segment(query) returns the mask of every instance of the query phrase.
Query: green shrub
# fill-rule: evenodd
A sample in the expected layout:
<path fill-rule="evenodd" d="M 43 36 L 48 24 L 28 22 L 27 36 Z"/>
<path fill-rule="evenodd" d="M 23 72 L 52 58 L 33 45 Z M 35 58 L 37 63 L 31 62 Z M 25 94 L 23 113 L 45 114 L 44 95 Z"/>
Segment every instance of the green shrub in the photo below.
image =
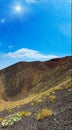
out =
<path fill-rule="evenodd" d="M 21 118 L 19 114 L 17 113 L 13 115 L 11 115 L 5 118 L 2 122 L 2 127 L 6 127 L 11 126 L 16 122 L 21 120 Z"/>

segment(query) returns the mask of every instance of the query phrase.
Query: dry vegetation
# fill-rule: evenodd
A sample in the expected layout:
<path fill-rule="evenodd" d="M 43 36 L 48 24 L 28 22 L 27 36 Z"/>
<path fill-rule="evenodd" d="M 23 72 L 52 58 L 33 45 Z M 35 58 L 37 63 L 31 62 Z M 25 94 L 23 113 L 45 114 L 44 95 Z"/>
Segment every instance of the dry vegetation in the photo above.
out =
<path fill-rule="evenodd" d="M 22 111 L 17 113 L 22 117 L 27 116 L 29 116 L 33 113 L 25 111 Z"/>
<path fill-rule="evenodd" d="M 30 104 L 31 107 L 35 105 L 34 104 L 36 103 L 32 102 Z"/>
<path fill-rule="evenodd" d="M 55 99 L 56 101 L 56 96 L 54 95 L 49 95 L 49 100 L 53 102 Z"/>
<path fill-rule="evenodd" d="M 28 97 L 22 100 L 17 101 L 7 102 L 2 100 L 1 107 L 0 106 L 0 111 L 2 111 L 6 109 L 6 110 L 14 108 L 18 106 L 23 105 L 29 103 L 33 101 L 37 101 L 41 99 L 41 98 L 45 98 L 45 97 L 50 95 L 52 93 L 56 91 L 58 91 L 64 89 L 70 89 L 71 85 L 68 87 L 65 86 L 71 82 L 71 78 L 67 80 L 60 84 L 45 91 L 38 94 L 31 95 Z"/>
<path fill-rule="evenodd" d="M 48 96 L 50 101 L 54 101 L 56 99 L 55 94 L 58 91 L 62 89 L 70 89 L 71 85 L 71 65 L 72 57 L 66 57 L 64 58 L 52 59 L 52 60 L 45 62 L 31 62 L 33 63 L 21 62 L 16 64 L 5 69 L 0 71 L 0 106 L 0 111 L 2 111 L 6 109 L 10 112 L 12 108 L 13 108 L 29 103 L 32 107 L 34 104 L 35 103 L 42 103 L 46 97 L 47 96 Z"/>
<path fill-rule="evenodd" d="M 42 99 L 38 99 L 37 102 L 38 103 L 42 103 Z"/>
<path fill-rule="evenodd" d="M 52 115 L 53 113 L 54 112 L 50 109 L 42 109 L 36 116 L 37 121 L 38 120 L 41 120 L 47 117 Z"/>
<path fill-rule="evenodd" d="M 1 118 L 0 116 L 0 122 L 4 121 L 3 120 L 2 116 Z"/>

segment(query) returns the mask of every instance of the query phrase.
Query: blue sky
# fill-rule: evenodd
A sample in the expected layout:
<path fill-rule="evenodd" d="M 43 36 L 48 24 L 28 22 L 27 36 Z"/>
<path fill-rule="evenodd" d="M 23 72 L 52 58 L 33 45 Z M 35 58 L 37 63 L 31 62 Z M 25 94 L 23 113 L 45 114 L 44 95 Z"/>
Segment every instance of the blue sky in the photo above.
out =
<path fill-rule="evenodd" d="M 39 60 L 42 61 L 52 59 L 50 58 L 62 57 L 66 56 L 71 55 L 71 0 L 0 0 L 0 69 L 1 69 L 15 63 L 19 61 L 35 61 Z"/>

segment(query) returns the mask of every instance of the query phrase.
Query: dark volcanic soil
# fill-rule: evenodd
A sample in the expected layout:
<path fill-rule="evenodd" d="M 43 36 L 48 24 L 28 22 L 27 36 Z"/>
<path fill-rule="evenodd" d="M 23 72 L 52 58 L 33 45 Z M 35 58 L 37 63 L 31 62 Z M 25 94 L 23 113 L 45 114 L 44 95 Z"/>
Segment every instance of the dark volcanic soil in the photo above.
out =
<path fill-rule="evenodd" d="M 12 113 L 20 111 L 27 111 L 27 110 L 32 112 L 32 115 L 27 117 L 24 117 L 21 121 L 16 123 L 16 124 L 11 127 L 7 128 L 1 128 L 1 124 L 0 126 L 0 130 L 72 130 L 72 90 L 68 91 L 69 90 L 61 90 L 57 92 L 56 93 L 56 97 L 57 97 L 55 101 L 53 103 L 48 100 L 48 96 L 46 99 L 46 100 L 41 103 L 35 103 L 35 105 L 34 106 L 30 106 L 30 104 L 25 105 L 20 107 L 21 108 L 17 108 L 13 109 Z M 51 116 L 40 121 L 37 121 L 35 118 L 37 112 L 44 108 L 51 108 L 54 112 L 55 113 Z M 8 114 L 11 114 L 6 111 L 0 113 L 0 117 L 4 117 L 10 115 Z"/>

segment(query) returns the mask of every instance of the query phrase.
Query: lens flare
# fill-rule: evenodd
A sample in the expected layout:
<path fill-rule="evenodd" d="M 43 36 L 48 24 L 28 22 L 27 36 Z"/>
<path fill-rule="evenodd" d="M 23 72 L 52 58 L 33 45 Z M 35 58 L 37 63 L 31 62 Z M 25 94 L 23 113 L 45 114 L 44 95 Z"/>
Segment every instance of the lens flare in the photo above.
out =
<path fill-rule="evenodd" d="M 20 5 L 16 5 L 15 9 L 17 12 L 21 12 L 22 8 Z"/>

